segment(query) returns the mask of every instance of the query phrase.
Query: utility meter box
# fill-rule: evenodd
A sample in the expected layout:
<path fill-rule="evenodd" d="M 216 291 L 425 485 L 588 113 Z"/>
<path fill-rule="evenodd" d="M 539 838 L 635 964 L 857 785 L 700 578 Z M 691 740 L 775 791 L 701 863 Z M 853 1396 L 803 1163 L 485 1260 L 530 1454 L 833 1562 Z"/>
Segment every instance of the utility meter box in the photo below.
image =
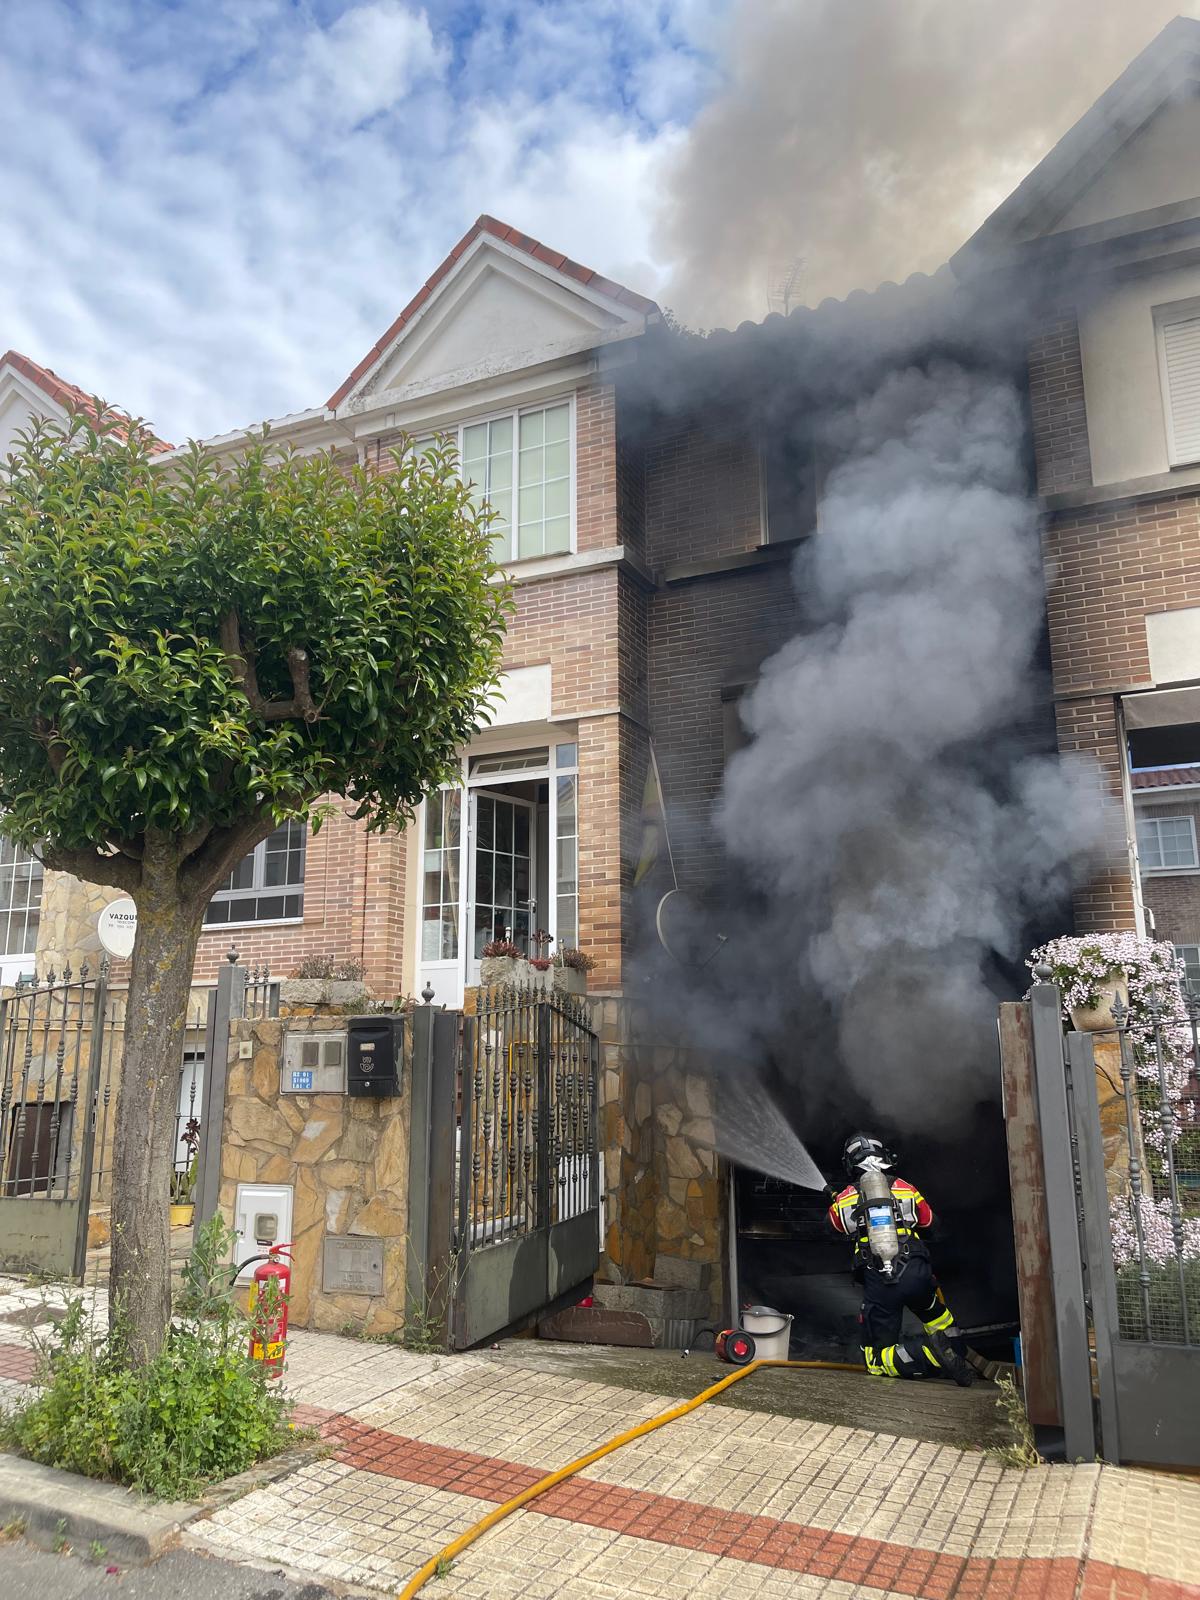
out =
<path fill-rule="evenodd" d="M 404 1021 L 403 1015 L 382 1014 L 349 1019 L 348 1031 L 347 1093 L 351 1096 L 387 1097 L 400 1095 L 402 1089 Z"/>
<path fill-rule="evenodd" d="M 281 1094 L 346 1094 L 347 1035 L 345 1031 L 323 1032 L 288 1032 L 285 1037 L 281 1074 Z"/>
<path fill-rule="evenodd" d="M 292 1185 L 239 1183 L 236 1190 L 234 1210 L 234 1227 L 237 1234 L 236 1259 L 239 1264 L 238 1281 L 245 1281 L 253 1275 L 253 1265 L 247 1265 L 254 1256 L 263 1256 L 272 1244 L 291 1244 L 294 1191 Z"/>

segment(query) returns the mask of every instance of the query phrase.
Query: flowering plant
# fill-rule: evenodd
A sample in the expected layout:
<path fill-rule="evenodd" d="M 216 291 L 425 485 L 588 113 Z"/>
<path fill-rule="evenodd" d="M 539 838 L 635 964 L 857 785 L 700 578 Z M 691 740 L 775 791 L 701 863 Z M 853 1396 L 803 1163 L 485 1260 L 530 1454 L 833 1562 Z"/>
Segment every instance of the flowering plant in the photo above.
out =
<path fill-rule="evenodd" d="M 1163 1266 L 1178 1260 L 1200 1260 L 1200 1218 L 1183 1218 L 1180 1254 L 1177 1259 L 1172 1229 L 1170 1200 L 1165 1198 L 1158 1200 L 1144 1194 L 1140 1198 L 1138 1208 L 1146 1260 Z M 1132 1195 L 1119 1195 L 1110 1202 L 1110 1217 L 1114 1262 L 1118 1268 L 1138 1260 L 1137 1242 Z"/>

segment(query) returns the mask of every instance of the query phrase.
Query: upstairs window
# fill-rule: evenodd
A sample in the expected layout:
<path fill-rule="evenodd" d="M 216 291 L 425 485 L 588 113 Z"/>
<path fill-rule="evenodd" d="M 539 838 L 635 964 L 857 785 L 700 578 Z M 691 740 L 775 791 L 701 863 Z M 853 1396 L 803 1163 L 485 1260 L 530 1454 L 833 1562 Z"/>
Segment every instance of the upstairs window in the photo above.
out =
<path fill-rule="evenodd" d="M 474 487 L 479 503 L 488 502 L 495 516 L 492 525 L 495 559 L 506 562 L 568 552 L 571 548 L 572 467 L 571 408 L 568 401 L 547 407 L 515 412 L 462 426 L 460 448 L 463 478 Z"/>
<path fill-rule="evenodd" d="M 1137 818 L 1137 842 L 1141 869 L 1146 872 L 1175 872 L 1193 869 L 1200 865 L 1197 855 L 1197 844 L 1194 820 L 1190 815 L 1162 816 L 1143 814 Z"/>
<path fill-rule="evenodd" d="M 205 914 L 206 926 L 298 920 L 303 916 L 303 894 L 307 830 L 304 824 L 293 821 L 279 827 L 242 860 L 210 902 Z"/>
<path fill-rule="evenodd" d="M 820 476 L 816 449 L 811 437 L 806 434 L 796 435 L 785 431 L 764 442 L 760 451 L 762 496 L 765 504 L 763 542 L 784 543 L 806 538 L 816 531 Z"/>
<path fill-rule="evenodd" d="M 34 954 L 37 942 L 43 881 L 42 862 L 8 839 L 0 839 L 0 956 L 17 956 Z"/>
<path fill-rule="evenodd" d="M 1194 305 L 1185 313 L 1170 310 L 1160 311 L 1156 316 L 1161 380 L 1167 432 L 1168 460 L 1172 467 L 1200 464 L 1200 307 Z"/>

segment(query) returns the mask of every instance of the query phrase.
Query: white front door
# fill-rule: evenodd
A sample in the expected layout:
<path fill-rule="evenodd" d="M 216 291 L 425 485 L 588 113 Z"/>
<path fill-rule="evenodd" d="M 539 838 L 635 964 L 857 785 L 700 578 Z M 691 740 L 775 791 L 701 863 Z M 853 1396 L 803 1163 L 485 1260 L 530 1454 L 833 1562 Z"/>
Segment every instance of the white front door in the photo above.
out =
<path fill-rule="evenodd" d="M 471 987 L 479 983 L 479 963 L 483 947 L 494 940 L 511 940 L 525 955 L 538 953 L 532 939 L 538 928 L 534 870 L 536 855 L 536 812 L 533 803 L 484 790 L 470 792 L 470 863 L 468 901 L 469 949 L 467 982 Z"/>

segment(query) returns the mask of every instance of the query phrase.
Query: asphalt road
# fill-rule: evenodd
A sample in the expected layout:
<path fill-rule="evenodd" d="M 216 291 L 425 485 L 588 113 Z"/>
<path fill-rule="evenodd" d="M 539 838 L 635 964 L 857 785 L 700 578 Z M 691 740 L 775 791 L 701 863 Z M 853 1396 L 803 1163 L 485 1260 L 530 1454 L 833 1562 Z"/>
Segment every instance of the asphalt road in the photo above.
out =
<path fill-rule="evenodd" d="M 85 1559 L 75 1554 L 54 1555 L 36 1549 L 22 1540 L 0 1543 L 0 1594 L 7 1600 L 334 1600 L 333 1592 L 315 1583 L 296 1583 L 270 1571 L 261 1571 L 185 1551 L 173 1551 L 150 1566 L 121 1568 L 118 1572 L 107 1572 L 108 1561 Z"/>

